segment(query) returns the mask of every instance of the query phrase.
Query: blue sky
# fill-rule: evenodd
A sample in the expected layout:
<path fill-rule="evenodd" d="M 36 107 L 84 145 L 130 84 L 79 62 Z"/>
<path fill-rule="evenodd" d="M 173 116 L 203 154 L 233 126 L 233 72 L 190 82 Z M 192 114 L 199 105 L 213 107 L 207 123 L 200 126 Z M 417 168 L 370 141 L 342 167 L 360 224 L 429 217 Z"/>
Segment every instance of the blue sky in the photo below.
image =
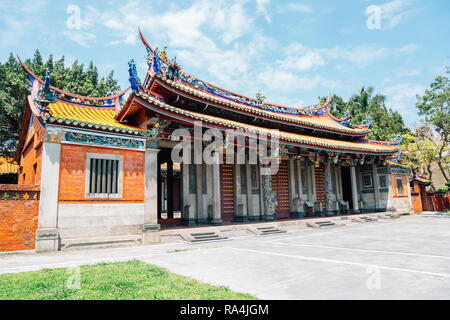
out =
<path fill-rule="evenodd" d="M 138 39 L 137 30 L 139 25 L 151 45 L 161 47 L 168 45 L 168 56 L 175 56 L 185 71 L 229 90 L 254 97 L 258 89 L 272 102 L 292 106 L 309 106 L 317 103 L 317 97 L 333 93 L 347 99 L 362 86 L 373 86 L 376 92 L 386 94 L 388 106 L 400 112 L 409 126 L 418 121 L 415 105 L 416 94 L 422 94 L 437 74 L 443 74 L 450 63 L 450 0 L 364 0 L 276 1 L 272 0 L 224 1 L 168 1 L 156 0 L 88 1 L 2 0 L 0 4 L 0 60 L 4 61 L 11 52 L 25 58 L 30 57 L 38 47 L 45 59 L 52 52 L 56 58 L 64 55 L 68 65 L 76 59 L 85 64 L 92 60 L 103 76 L 113 69 L 122 87 L 128 86 L 127 61 L 134 57 L 138 65 L 140 77 L 144 77 L 146 71 L 145 50 Z"/>

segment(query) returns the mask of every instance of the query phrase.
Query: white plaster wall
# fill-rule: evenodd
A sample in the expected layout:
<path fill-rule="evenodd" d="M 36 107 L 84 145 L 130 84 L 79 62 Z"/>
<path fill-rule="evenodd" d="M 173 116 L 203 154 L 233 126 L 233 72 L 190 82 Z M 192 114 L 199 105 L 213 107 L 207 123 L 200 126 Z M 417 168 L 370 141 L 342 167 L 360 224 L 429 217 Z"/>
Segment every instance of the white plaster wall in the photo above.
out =
<path fill-rule="evenodd" d="M 144 204 L 98 204 L 89 203 L 85 204 L 59 204 L 58 211 L 58 226 L 60 233 L 61 239 L 82 238 L 133 235 L 137 235 L 142 234 L 142 226 L 144 223 Z"/>

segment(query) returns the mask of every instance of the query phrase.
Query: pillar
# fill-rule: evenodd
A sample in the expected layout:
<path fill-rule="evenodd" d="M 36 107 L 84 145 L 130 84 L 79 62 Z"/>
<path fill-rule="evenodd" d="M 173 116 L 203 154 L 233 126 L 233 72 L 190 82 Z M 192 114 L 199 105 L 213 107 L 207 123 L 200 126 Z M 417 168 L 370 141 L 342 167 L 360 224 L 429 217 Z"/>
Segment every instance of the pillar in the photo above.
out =
<path fill-rule="evenodd" d="M 196 207 L 197 211 L 196 216 L 196 220 L 197 224 L 206 224 L 207 220 L 207 212 L 204 212 L 203 205 L 203 165 L 201 164 L 196 164 L 196 197 L 196 203 L 197 203 Z"/>
<path fill-rule="evenodd" d="M 234 173 L 234 220 L 237 222 L 248 222 L 248 217 L 247 217 L 245 208 L 244 208 L 242 191 L 241 184 L 241 164 L 239 164 L 235 156 Z"/>
<path fill-rule="evenodd" d="M 197 195 L 190 195 L 190 176 L 191 164 L 182 163 L 183 173 L 182 179 L 183 193 L 183 198 L 182 217 L 182 225 L 192 226 L 196 225 L 196 221 L 195 202 L 196 202 L 195 197 Z"/>
<path fill-rule="evenodd" d="M 255 220 L 253 209 L 253 200 L 252 187 L 251 182 L 252 184 L 251 177 L 251 166 L 248 159 L 246 159 L 246 165 L 245 163 L 246 168 L 247 190 L 247 216 L 249 220 Z"/>
<path fill-rule="evenodd" d="M 213 195 L 213 217 L 212 224 L 215 225 L 221 225 L 223 221 L 222 222 L 221 213 L 221 200 L 220 179 L 220 165 L 216 163 L 215 163 L 211 165 L 212 167 L 212 173 Z"/>
<path fill-rule="evenodd" d="M 325 202 L 326 206 L 324 207 L 326 215 L 331 216 L 333 215 L 334 207 L 334 202 L 332 188 L 331 173 L 330 171 L 331 169 L 329 161 L 324 164 L 324 172 L 323 176 L 324 182 L 324 190 Z"/>
<path fill-rule="evenodd" d="M 173 201 L 173 162 L 169 159 L 167 162 L 167 176 L 166 180 L 167 186 L 167 218 L 171 220 L 174 216 Z"/>
<path fill-rule="evenodd" d="M 289 187 L 290 207 L 290 212 L 295 214 L 298 210 L 294 204 L 295 200 L 299 196 L 296 192 L 295 186 L 296 182 L 295 176 L 294 165 L 296 165 L 292 156 L 289 160 L 289 168 L 288 172 L 289 176 L 288 177 Z"/>
<path fill-rule="evenodd" d="M 351 180 L 352 197 L 353 207 L 353 214 L 356 214 L 360 212 L 359 209 L 359 199 L 357 189 L 356 173 L 356 169 L 355 166 L 352 165 L 350 168 Z"/>
<path fill-rule="evenodd" d="M 272 176 L 269 174 L 264 174 L 266 175 L 261 175 L 261 181 L 263 198 L 264 208 L 264 220 L 268 221 L 272 221 L 276 219 L 276 203 L 275 192 L 272 191 Z"/>
<path fill-rule="evenodd" d="M 60 160 L 61 150 L 61 144 L 45 141 L 43 144 L 41 178 L 40 191 L 38 228 L 36 231 L 36 252 L 55 251 L 59 250 L 59 233 L 57 224 L 58 218 L 58 201 L 59 179 Z"/>
<path fill-rule="evenodd" d="M 379 181 L 376 163 L 374 163 L 373 162 L 372 167 L 373 184 L 374 190 L 375 205 L 375 209 L 377 212 L 381 211 L 381 201 L 379 187 Z"/>
<path fill-rule="evenodd" d="M 149 145 L 153 146 L 151 143 L 147 142 L 147 148 L 145 152 L 145 175 L 144 212 L 143 237 L 143 244 L 159 242 L 160 241 L 159 236 L 160 225 L 158 223 L 158 170 L 159 172 L 158 157 L 159 149 L 149 147 Z"/>

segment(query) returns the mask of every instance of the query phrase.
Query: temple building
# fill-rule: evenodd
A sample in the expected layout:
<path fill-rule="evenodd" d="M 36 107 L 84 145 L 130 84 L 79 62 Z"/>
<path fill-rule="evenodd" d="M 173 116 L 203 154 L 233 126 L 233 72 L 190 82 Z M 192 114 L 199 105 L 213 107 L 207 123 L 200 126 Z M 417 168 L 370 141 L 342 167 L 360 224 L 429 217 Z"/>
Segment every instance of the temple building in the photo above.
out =
<path fill-rule="evenodd" d="M 58 250 L 71 246 L 132 241 L 140 243 L 158 243 L 160 229 L 172 227 L 232 224 L 372 212 L 393 211 L 412 212 L 408 169 L 396 162 L 400 140 L 387 142 L 367 140 L 372 120 L 367 118 L 361 125 L 353 124 L 350 113 L 340 120 L 329 112 L 330 98 L 314 108 L 294 108 L 268 103 L 260 93 L 252 98 L 225 90 L 182 71 L 175 59 L 169 60 L 165 52 L 152 48 L 140 33 L 147 55 L 148 72 L 142 80 L 138 77 L 134 61 L 129 62 L 130 88 L 108 97 L 84 97 L 52 87 L 50 73 L 42 80 L 21 62 L 31 82 L 17 154 L 19 184 L 40 184 L 40 199 L 36 247 L 37 251 Z M 218 155 L 219 163 L 174 160 L 174 148 L 185 142 L 200 145 L 200 153 L 181 151 L 182 159 L 198 158 L 212 140 L 204 139 L 208 130 L 214 130 L 224 137 Z M 267 159 L 278 162 L 275 174 L 263 174 L 263 169 L 268 167 Z M 262 150 L 254 141 L 264 144 Z M 174 133 L 185 132 L 182 137 Z"/>

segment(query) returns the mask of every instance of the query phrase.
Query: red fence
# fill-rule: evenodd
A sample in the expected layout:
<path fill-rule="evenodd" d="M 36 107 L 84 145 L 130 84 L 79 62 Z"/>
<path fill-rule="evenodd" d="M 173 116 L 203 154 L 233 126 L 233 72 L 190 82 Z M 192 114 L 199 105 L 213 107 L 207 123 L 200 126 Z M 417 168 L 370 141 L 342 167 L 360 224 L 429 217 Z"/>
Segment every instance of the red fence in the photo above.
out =
<path fill-rule="evenodd" d="M 35 235 L 38 224 L 39 208 L 39 200 L 40 190 L 38 185 L 0 185 L 0 252 L 22 250 L 31 250 L 35 248 Z"/>
<path fill-rule="evenodd" d="M 450 196 L 448 195 L 444 196 L 440 196 L 434 195 L 433 198 L 434 206 L 436 211 L 442 211 L 449 210 L 450 208 Z"/>

